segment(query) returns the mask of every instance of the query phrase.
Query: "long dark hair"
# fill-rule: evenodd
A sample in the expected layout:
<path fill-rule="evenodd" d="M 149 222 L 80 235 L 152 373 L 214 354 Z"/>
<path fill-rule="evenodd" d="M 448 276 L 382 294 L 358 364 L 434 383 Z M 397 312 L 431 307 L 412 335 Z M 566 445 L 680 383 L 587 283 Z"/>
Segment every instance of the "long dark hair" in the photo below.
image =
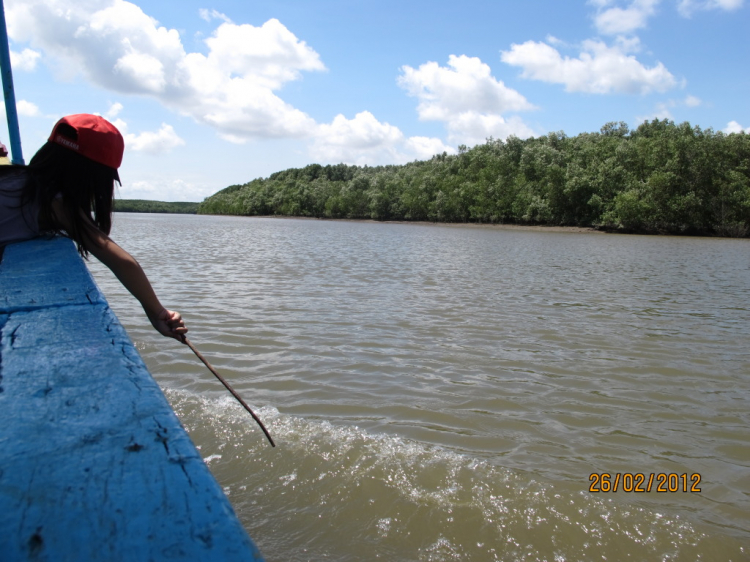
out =
<path fill-rule="evenodd" d="M 24 203 L 36 201 L 39 208 L 40 224 L 48 225 L 51 232 L 68 236 L 76 242 L 78 250 L 82 257 L 87 258 L 89 253 L 84 244 L 94 244 L 89 231 L 93 226 L 108 236 L 111 230 L 115 179 L 119 182 L 117 170 L 94 161 L 55 143 L 48 142 L 37 151 L 27 166 L 28 177 L 22 197 Z M 70 227 L 67 231 L 59 222 L 52 209 L 52 201 L 61 196 L 63 208 L 70 221 Z M 76 131 L 70 127 L 61 125 L 58 129 L 58 133 L 76 140 Z"/>

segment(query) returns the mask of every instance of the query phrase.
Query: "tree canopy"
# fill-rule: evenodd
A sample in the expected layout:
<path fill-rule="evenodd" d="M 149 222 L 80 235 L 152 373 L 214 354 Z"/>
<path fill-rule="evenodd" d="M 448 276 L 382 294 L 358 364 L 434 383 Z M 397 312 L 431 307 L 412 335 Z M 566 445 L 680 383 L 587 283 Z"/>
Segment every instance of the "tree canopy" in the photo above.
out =
<path fill-rule="evenodd" d="M 624 122 L 605 124 L 598 133 L 583 133 L 571 138 L 561 131 L 523 140 L 512 136 L 505 140 L 490 139 L 472 148 L 461 146 L 457 155 L 440 154 L 429 160 L 389 166 L 312 165 L 283 171 L 239 185 L 230 186 L 203 200 L 197 212 L 205 214 L 301 216 L 307 217 L 419 221 L 575 225 L 634 232 L 747 236 L 750 231 L 750 135 L 743 133 L 726 134 L 666 120 L 652 120 L 631 131 Z"/>
<path fill-rule="evenodd" d="M 114 206 L 114 211 L 119 212 L 160 213 L 196 214 L 199 204 L 196 202 L 167 202 L 146 200 L 134 199 L 115 199 Z"/>

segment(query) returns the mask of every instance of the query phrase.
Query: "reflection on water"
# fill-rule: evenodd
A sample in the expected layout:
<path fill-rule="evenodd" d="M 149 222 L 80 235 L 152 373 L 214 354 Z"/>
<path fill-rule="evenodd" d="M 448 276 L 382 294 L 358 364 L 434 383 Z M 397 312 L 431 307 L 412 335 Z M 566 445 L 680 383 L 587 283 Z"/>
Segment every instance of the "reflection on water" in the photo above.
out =
<path fill-rule="evenodd" d="M 193 342 L 261 414 L 280 447 L 273 449 L 186 348 L 153 334 L 137 304 L 98 263 L 91 266 L 112 305 L 268 560 L 404 560 L 613 559 L 730 560 L 749 559 L 750 497 L 748 306 L 750 246 L 746 240 L 625 236 L 410 225 L 273 219 L 117 214 L 113 236 L 146 268 L 164 304 L 185 314 Z M 701 493 L 589 493 L 590 473 L 701 473 Z"/>

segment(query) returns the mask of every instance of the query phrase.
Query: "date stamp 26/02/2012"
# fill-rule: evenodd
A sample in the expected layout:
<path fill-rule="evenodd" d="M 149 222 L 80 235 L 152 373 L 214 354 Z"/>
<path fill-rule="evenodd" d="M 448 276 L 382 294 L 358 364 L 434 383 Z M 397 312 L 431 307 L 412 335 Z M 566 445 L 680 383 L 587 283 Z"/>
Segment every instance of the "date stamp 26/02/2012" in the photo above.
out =
<path fill-rule="evenodd" d="M 699 485 L 701 481 L 701 475 L 697 473 L 688 474 L 668 473 L 591 473 L 589 477 L 589 492 L 599 493 L 604 492 L 627 492 L 644 493 L 654 491 L 661 493 L 677 492 L 698 493 L 702 491 Z"/>

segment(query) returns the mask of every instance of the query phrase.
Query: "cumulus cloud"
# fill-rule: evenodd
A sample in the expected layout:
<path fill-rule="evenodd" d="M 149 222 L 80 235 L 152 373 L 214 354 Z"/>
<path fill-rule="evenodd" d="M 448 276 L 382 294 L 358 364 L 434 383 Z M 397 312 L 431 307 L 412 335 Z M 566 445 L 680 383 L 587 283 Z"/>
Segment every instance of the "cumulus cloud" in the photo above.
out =
<path fill-rule="evenodd" d="M 618 0 L 588 0 L 597 9 L 593 20 L 598 33 L 608 35 L 629 34 L 646 27 L 649 18 L 655 15 L 658 7 L 662 0 L 632 0 L 625 2 Z M 677 11 L 684 17 L 690 17 L 696 11 L 718 10 L 731 11 L 737 10 L 743 6 L 745 0 L 676 0 Z"/>
<path fill-rule="evenodd" d="M 123 109 L 123 104 L 116 102 L 110 105 L 110 109 L 106 112 L 105 117 L 110 120 L 116 117 Z"/>
<path fill-rule="evenodd" d="M 14 70 L 27 71 L 31 71 L 35 70 L 37 63 L 41 56 L 41 53 L 28 48 L 27 48 L 19 53 L 18 52 L 10 51 L 11 66 Z"/>
<path fill-rule="evenodd" d="M 344 115 L 338 114 L 330 124 L 322 124 L 318 126 L 315 140 L 311 147 L 311 154 L 316 160 L 327 163 L 345 162 L 350 164 L 367 165 L 390 163 L 402 163 L 417 159 L 425 159 L 442 152 L 452 153 L 456 151 L 435 138 L 421 137 L 406 138 L 397 127 L 379 121 L 367 110 L 355 115 L 354 119 L 347 119 Z"/>
<path fill-rule="evenodd" d="M 16 100 L 16 111 L 19 116 L 30 117 L 51 117 L 49 116 L 44 116 L 38 106 L 35 104 L 26 100 Z M 3 99 L 0 96 L 0 114 L 5 115 L 6 107 Z"/>
<path fill-rule="evenodd" d="M 415 69 L 409 66 L 403 66 L 398 82 L 410 95 L 418 98 L 420 102 L 417 109 L 420 119 L 446 121 L 452 116 L 467 111 L 474 111 L 487 114 L 498 114 L 510 111 L 517 111 L 533 109 L 532 105 L 518 92 L 506 86 L 492 76 L 490 67 L 475 57 L 449 55 L 448 67 L 441 67 L 435 62 L 428 62 Z"/>
<path fill-rule="evenodd" d="M 56 60 L 59 71 L 69 76 L 82 73 L 93 83 L 112 91 L 154 97 L 167 107 L 216 129 L 220 134 L 237 139 L 310 136 L 316 124 L 309 116 L 280 99 L 275 92 L 287 82 L 299 79 L 302 71 L 319 71 L 325 68 L 316 52 L 299 39 L 277 20 L 269 20 L 261 26 L 237 25 L 218 12 L 205 12 L 206 17 L 224 21 L 206 41 L 208 53 L 186 52 L 177 30 L 164 27 L 133 3 L 122 0 L 11 0 L 6 6 L 10 35 L 16 41 L 26 41 Z"/>
<path fill-rule="evenodd" d="M 648 122 L 654 119 L 662 120 L 666 119 L 670 120 L 674 120 L 674 117 L 670 108 L 674 107 L 674 105 L 667 102 L 658 103 L 653 111 L 649 114 L 636 116 L 636 123 Z"/>
<path fill-rule="evenodd" d="M 609 2 L 598 2 L 598 11 L 594 18 L 595 26 L 600 33 L 609 35 L 626 34 L 631 33 L 646 26 L 648 18 L 655 14 L 657 4 L 662 0 L 633 0 L 627 7 L 611 6 Z"/>
<path fill-rule="evenodd" d="M 200 17 L 207 22 L 211 22 L 212 20 L 217 19 L 221 20 L 227 23 L 232 23 L 231 19 L 224 14 L 216 10 L 200 9 L 199 14 Z"/>
<path fill-rule="evenodd" d="M 18 115 L 29 117 L 37 117 L 42 115 L 37 105 L 31 102 L 24 100 L 18 100 L 16 103 L 16 107 Z"/>
<path fill-rule="evenodd" d="M 527 138 L 535 135 L 535 131 L 523 122 L 519 116 L 512 116 L 507 119 L 500 115 L 490 114 L 484 114 L 472 111 L 468 111 L 457 115 L 447 123 L 449 133 L 448 140 L 457 144 L 463 144 L 470 146 L 484 143 L 489 137 L 504 139 L 512 135 L 521 138 Z"/>
<path fill-rule="evenodd" d="M 750 134 L 750 127 L 743 128 L 738 122 L 733 120 L 729 122 L 723 132 L 728 134 L 735 133 L 740 133 L 744 132 L 745 133 Z"/>
<path fill-rule="evenodd" d="M 252 139 L 293 138 L 310 140 L 310 153 L 323 160 L 362 163 L 400 162 L 453 150 L 439 139 L 423 137 L 406 137 L 397 127 L 378 120 L 366 110 L 349 119 L 339 115 L 330 123 L 323 125 L 279 97 L 279 90 L 291 81 L 300 80 L 304 73 L 326 71 L 318 53 L 274 18 L 260 25 L 236 24 L 218 10 L 199 10 L 198 17 L 218 25 L 204 41 L 204 51 L 188 52 L 177 30 L 166 27 L 128 0 L 5 0 L 9 32 L 14 41 L 24 43 L 53 63 L 57 75 L 72 79 L 81 74 L 91 83 L 118 94 L 148 96 L 170 109 L 213 128 L 221 138 L 238 144 Z M 501 137 L 509 130 L 522 130 L 518 120 L 502 118 L 501 112 L 532 108 L 523 96 L 491 77 L 489 67 L 470 57 L 452 57 L 446 69 L 430 63 L 417 69 L 403 68 L 402 85 L 420 99 L 420 116 L 425 119 L 439 119 L 447 123 L 451 139 L 479 138 L 479 132 Z M 184 142 L 170 125 L 165 124 L 157 131 L 128 133 L 126 123 L 119 117 L 122 106 L 116 102 L 106 114 L 123 130 L 129 150 L 157 153 L 177 147 Z M 26 61 L 37 60 L 28 53 Z"/>
<path fill-rule="evenodd" d="M 557 45 L 564 46 L 566 45 L 565 41 L 562 40 L 550 34 L 549 33 L 546 37 L 547 44 L 548 43 L 552 45 Z"/>
<path fill-rule="evenodd" d="M 120 132 L 123 136 L 126 150 L 130 150 L 155 155 L 159 155 L 167 152 L 175 148 L 186 144 L 184 140 L 176 133 L 171 125 L 163 123 L 158 131 L 143 131 L 138 134 L 130 133 L 128 123 L 118 116 L 124 108 L 120 102 L 114 102 L 104 115 Z"/>
<path fill-rule="evenodd" d="M 353 120 L 348 120 L 341 114 L 337 115 L 331 124 L 320 125 L 318 134 L 332 144 L 348 145 L 352 144 L 357 148 L 372 148 L 380 145 L 384 142 L 391 143 L 401 140 L 404 136 L 399 129 L 387 123 L 380 123 L 368 110 L 357 114 Z"/>
<path fill-rule="evenodd" d="M 300 78 L 300 71 L 319 71 L 325 69 L 317 53 L 301 41 L 276 19 L 272 19 L 258 28 L 247 24 L 239 25 L 224 23 L 215 31 L 214 35 L 206 40 L 210 53 L 207 60 L 216 68 L 241 76 L 251 77 L 269 89 L 279 88 L 286 82 Z"/>
<path fill-rule="evenodd" d="M 744 3 L 744 0 L 680 0 L 678 3 L 678 11 L 685 17 L 690 17 L 694 12 L 717 9 L 727 11 L 733 11 L 742 7 Z"/>
<path fill-rule="evenodd" d="M 420 120 L 437 120 L 445 123 L 449 133 L 448 142 L 474 145 L 485 141 L 487 137 L 505 138 L 512 134 L 523 137 L 529 136 L 534 133 L 517 117 L 506 119 L 502 114 L 536 109 L 524 96 L 493 77 L 489 66 L 476 57 L 450 55 L 447 67 L 441 67 L 437 62 L 427 62 L 416 69 L 405 65 L 397 83 L 419 101 L 417 109 Z"/>
<path fill-rule="evenodd" d="M 177 135 L 172 126 L 163 123 L 157 132 L 143 132 L 137 135 L 130 133 L 123 135 L 127 148 L 136 151 L 156 155 L 162 154 L 178 146 L 184 145 L 185 141 Z"/>
<path fill-rule="evenodd" d="M 604 94 L 616 93 L 645 94 L 653 91 L 662 92 L 678 86 L 677 80 L 660 62 L 650 68 L 645 66 L 629 53 L 638 48 L 638 40 L 620 40 L 613 46 L 607 46 L 604 42 L 596 40 L 583 41 L 579 58 L 563 57 L 557 49 L 543 42 L 528 41 L 522 44 L 513 44 L 510 50 L 501 52 L 501 58 L 505 63 L 522 68 L 521 76 L 524 78 L 565 85 L 565 91 Z"/>
<path fill-rule="evenodd" d="M 453 154 L 457 151 L 454 148 L 443 143 L 440 139 L 433 137 L 414 136 L 404 140 L 404 157 L 411 161 L 416 159 L 421 160 L 428 159 L 435 155 L 444 153 Z"/>
<path fill-rule="evenodd" d="M 647 115 L 641 115 L 636 117 L 637 122 L 649 121 L 653 119 L 664 119 L 675 120 L 671 109 L 692 108 L 700 106 L 703 102 L 695 96 L 691 95 L 687 95 L 684 99 L 670 99 L 657 103 L 653 112 Z"/>
<path fill-rule="evenodd" d="M 215 192 L 215 188 L 197 185 L 187 181 L 172 178 L 166 179 L 156 179 L 129 181 L 124 177 L 124 183 L 118 190 L 117 197 L 124 199 L 144 199 L 151 200 L 155 199 L 167 201 L 200 201 Z"/>

